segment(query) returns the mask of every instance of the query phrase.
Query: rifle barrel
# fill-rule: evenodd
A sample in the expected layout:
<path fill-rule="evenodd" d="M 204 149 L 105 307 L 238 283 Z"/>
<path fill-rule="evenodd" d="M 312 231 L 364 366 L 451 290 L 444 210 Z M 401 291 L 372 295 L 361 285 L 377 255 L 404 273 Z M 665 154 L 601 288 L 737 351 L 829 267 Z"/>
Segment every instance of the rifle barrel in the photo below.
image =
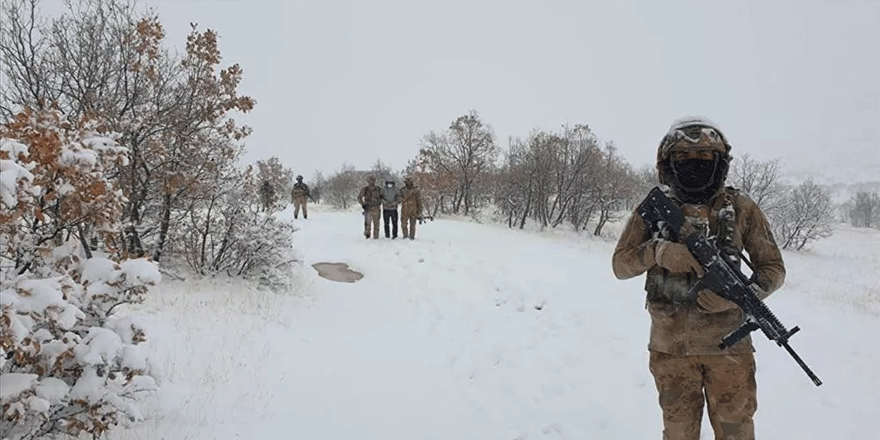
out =
<path fill-rule="evenodd" d="M 787 341 L 777 341 L 778 345 L 784 347 L 808 376 L 817 387 L 823 383 L 815 374 L 805 363 L 800 357 L 789 345 Z"/>

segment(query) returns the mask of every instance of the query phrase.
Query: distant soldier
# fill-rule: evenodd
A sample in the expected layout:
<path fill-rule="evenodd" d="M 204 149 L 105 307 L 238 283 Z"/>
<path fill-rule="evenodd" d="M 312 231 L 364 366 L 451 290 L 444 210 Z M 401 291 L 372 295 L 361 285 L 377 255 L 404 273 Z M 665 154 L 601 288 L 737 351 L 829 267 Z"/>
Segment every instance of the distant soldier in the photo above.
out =
<path fill-rule="evenodd" d="M 386 180 L 385 185 L 382 189 L 381 195 L 384 229 L 385 237 L 396 239 L 398 234 L 398 206 L 400 202 L 400 195 L 399 190 L 396 186 L 394 181 L 390 180 Z M 389 227 L 393 225 L 393 229 Z"/>
<path fill-rule="evenodd" d="M 412 177 L 406 177 L 404 180 L 404 187 L 400 189 L 401 207 L 401 227 L 404 238 L 414 239 L 416 228 L 417 219 L 421 216 L 422 210 L 422 201 L 420 191 L 414 184 Z"/>
<path fill-rule="evenodd" d="M 263 181 L 259 189 L 259 193 L 261 201 L 262 207 L 262 211 L 271 211 L 274 206 L 276 202 L 275 190 L 269 181 Z"/>
<path fill-rule="evenodd" d="M 365 238 L 369 239 L 372 224 L 372 238 L 378 240 L 380 215 L 381 197 L 381 189 L 375 184 L 376 178 L 371 175 L 366 178 L 367 185 L 362 188 L 358 196 L 358 201 L 364 210 L 364 232 Z"/>
<path fill-rule="evenodd" d="M 307 198 L 312 198 L 308 185 L 303 182 L 303 176 L 299 174 L 296 178 L 297 182 L 293 186 L 291 191 L 292 201 L 294 205 L 294 218 L 297 219 L 301 208 L 304 219 L 307 219 Z"/>

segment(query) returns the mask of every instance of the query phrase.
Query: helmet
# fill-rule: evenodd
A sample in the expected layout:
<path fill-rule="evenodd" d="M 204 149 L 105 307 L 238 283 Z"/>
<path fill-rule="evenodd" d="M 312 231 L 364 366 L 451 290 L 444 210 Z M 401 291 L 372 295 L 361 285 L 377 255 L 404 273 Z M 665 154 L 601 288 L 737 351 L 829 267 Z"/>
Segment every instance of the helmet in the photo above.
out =
<path fill-rule="evenodd" d="M 301 175 L 297 175 L 296 178 L 297 181 L 301 181 L 303 180 L 303 176 Z"/>
<path fill-rule="evenodd" d="M 707 201 L 719 190 L 726 178 L 729 167 L 731 146 L 716 123 L 705 118 L 699 117 L 685 117 L 674 121 L 658 146 L 656 166 L 660 183 L 675 188 L 684 201 L 690 203 L 702 203 Z M 670 157 L 674 151 L 694 150 L 711 151 L 714 158 L 712 164 L 704 160 L 672 162 Z"/>
<path fill-rule="evenodd" d="M 414 182 L 412 177 L 410 176 L 408 176 L 404 178 L 404 183 L 407 185 L 412 185 L 413 183 Z"/>

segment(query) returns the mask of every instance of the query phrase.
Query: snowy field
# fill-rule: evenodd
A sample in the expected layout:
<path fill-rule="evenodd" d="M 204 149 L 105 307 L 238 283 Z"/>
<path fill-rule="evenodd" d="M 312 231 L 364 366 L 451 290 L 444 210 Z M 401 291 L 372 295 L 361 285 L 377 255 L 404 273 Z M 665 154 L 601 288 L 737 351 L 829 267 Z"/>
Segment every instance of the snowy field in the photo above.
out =
<path fill-rule="evenodd" d="M 661 416 L 647 362 L 649 318 L 644 308 L 643 277 L 623 282 L 612 277 L 610 258 L 616 240 L 613 225 L 604 239 L 560 231 L 521 231 L 459 219 L 439 219 L 419 226 L 416 240 L 364 240 L 360 214 L 328 211 L 311 205 L 310 220 L 297 220 L 296 245 L 302 260 L 297 291 L 280 294 L 260 291 L 241 282 L 224 280 L 175 281 L 167 277 L 147 302 L 134 311 L 146 319 L 162 386 L 144 412 L 149 419 L 132 430 L 118 430 L 112 439 L 433 439 L 442 440 L 588 439 L 641 440 L 661 437 Z M 880 439 L 880 233 L 840 227 L 834 236 L 801 253 L 784 252 L 788 273 L 786 285 L 767 301 L 784 325 L 802 327 L 790 343 L 825 383 L 817 389 L 784 350 L 756 333 L 759 397 L 756 425 L 759 439 Z M 354 284 L 336 283 L 318 277 L 311 264 L 319 262 L 345 262 L 365 276 Z M 702 439 L 714 438 L 705 420 Z"/>

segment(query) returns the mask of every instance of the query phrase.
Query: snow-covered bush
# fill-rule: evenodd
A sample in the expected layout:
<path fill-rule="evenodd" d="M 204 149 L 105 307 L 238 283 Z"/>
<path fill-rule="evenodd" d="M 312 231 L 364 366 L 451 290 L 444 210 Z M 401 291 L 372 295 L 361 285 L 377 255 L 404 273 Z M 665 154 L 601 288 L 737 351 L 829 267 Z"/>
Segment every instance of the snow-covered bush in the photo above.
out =
<path fill-rule="evenodd" d="M 880 195 L 878 192 L 858 191 L 845 204 L 845 212 L 850 224 L 856 227 L 876 228 L 880 227 Z"/>
<path fill-rule="evenodd" d="M 231 168 L 228 173 L 218 178 L 210 193 L 198 204 L 194 205 L 189 220 L 178 226 L 177 251 L 195 272 L 202 275 L 220 273 L 255 280 L 274 289 L 283 289 L 290 286 L 294 257 L 292 238 L 295 228 L 291 222 L 283 221 L 276 217 L 274 212 L 261 212 L 257 186 L 251 169 L 242 172 Z"/>
<path fill-rule="evenodd" d="M 87 122 L 74 131 L 58 111 L 26 112 L 0 128 L 0 321 L 0 439 L 48 438 L 62 432 L 75 435 L 86 432 L 98 437 L 121 422 L 141 420 L 136 397 L 155 388 L 147 352 L 140 343 L 145 341 L 145 334 L 131 318 L 115 315 L 116 306 L 143 301 L 149 287 L 161 281 L 157 266 L 146 260 L 124 260 L 110 248 L 103 256 L 88 257 L 91 251 L 83 245 L 82 232 L 86 227 L 102 237 L 104 243 L 112 246 L 119 231 L 118 219 L 124 196 L 106 176 L 125 161 L 125 151 L 109 136 Z"/>

